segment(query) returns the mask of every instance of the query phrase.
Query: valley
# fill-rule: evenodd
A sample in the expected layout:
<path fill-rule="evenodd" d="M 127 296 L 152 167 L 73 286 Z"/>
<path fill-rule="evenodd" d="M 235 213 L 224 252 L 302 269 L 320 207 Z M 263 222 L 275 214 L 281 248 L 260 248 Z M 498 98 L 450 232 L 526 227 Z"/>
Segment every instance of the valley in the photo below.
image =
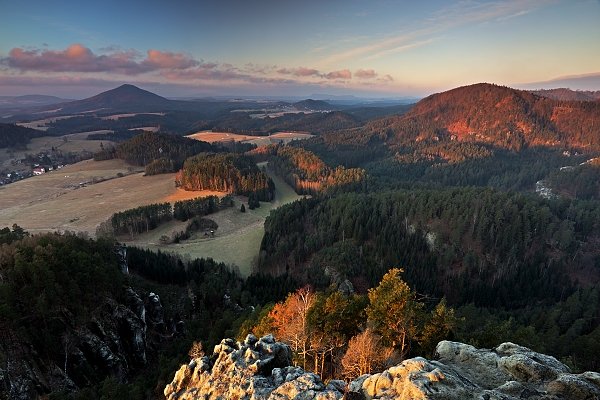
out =
<path fill-rule="evenodd" d="M 148 382 L 159 382 L 147 398 L 159 398 L 182 357 L 182 348 L 217 345 L 222 338 L 274 333 L 279 341 L 306 346 L 307 351 L 293 350 L 295 360 L 324 379 L 356 374 L 346 367 L 357 340 L 375 340 L 380 352 L 397 361 L 419 355 L 433 356 L 437 342 L 449 338 L 489 349 L 508 340 L 554 356 L 574 371 L 599 369 L 596 354 L 600 329 L 600 246 L 600 168 L 592 160 L 600 155 L 595 127 L 599 107 L 594 100 L 568 102 L 496 85 L 478 84 L 430 96 L 413 106 L 328 107 L 326 102 L 305 101 L 324 110 L 254 118 L 261 101 L 169 100 L 128 85 L 71 104 L 65 117 L 41 120 L 36 113 L 20 119 L 19 126 L 4 123 L 3 166 L 30 170 L 43 158 L 71 154 L 87 159 L 0 186 L 0 239 L 3 264 L 0 331 L 8 331 L 13 344 L 0 348 L 9 358 L 26 341 L 55 368 L 63 368 L 78 387 L 71 393 L 98 399 L 108 386 L 139 400 L 138 389 L 150 393 Z M 42 362 L 27 352 L 31 367 L 9 371 L 10 380 L 19 374 L 44 375 Z M 118 348 L 111 345 L 116 321 L 136 338 L 122 332 Z M 104 343 L 112 350 L 110 362 L 90 343 Z M 82 305 L 72 302 L 80 287 L 90 291 Z M 11 317 L 15 312 L 35 316 L 32 325 Z M 56 385 L 37 390 L 31 383 L 29 390 L 56 394 Z M 32 327 L 45 331 L 45 340 L 37 338 Z M 151 362 L 158 357 L 169 361 L 159 367 Z M 14 338 L 17 328 L 26 333 L 23 339 Z M 272 109 L 292 107 L 275 101 Z M 48 314 L 58 323 L 44 325 Z M 64 267 L 73 272 L 73 278 L 66 279 Z M 60 301 L 47 304 L 45 295 Z"/>
<path fill-rule="evenodd" d="M 165 235 L 170 237 L 173 233 L 184 229 L 186 223 L 178 221 L 170 221 L 147 233 L 142 233 L 133 240 L 129 240 L 124 237 L 123 242 L 128 245 L 138 246 L 156 251 L 166 251 L 181 256 L 186 259 L 205 258 L 211 258 L 218 262 L 223 262 L 239 272 L 245 278 L 257 269 L 260 247 L 264 234 L 264 221 L 271 211 L 296 200 L 304 197 L 297 195 L 289 185 L 267 168 L 268 173 L 275 183 L 275 199 L 271 202 L 260 202 L 261 206 L 253 210 L 247 210 L 243 213 L 240 212 L 240 205 L 247 202 L 247 198 L 238 196 L 234 197 L 234 206 L 206 216 L 218 224 L 214 236 L 205 236 L 200 232 L 191 238 L 176 244 L 160 244 L 160 237 Z M 206 196 L 204 193 L 190 192 L 197 195 Z M 261 163 L 261 167 L 267 163 Z"/>
<path fill-rule="evenodd" d="M 11 226 L 14 222 L 32 232 L 68 231 L 85 232 L 93 238 L 97 226 L 108 219 L 116 212 L 141 205 L 166 201 L 170 198 L 181 199 L 183 194 L 174 187 L 174 174 L 169 174 L 145 177 L 139 168 L 127 164 L 119 160 L 98 161 L 86 160 L 57 170 L 0 187 L 0 202 L 2 206 L 0 213 L 0 226 Z M 189 197 L 191 193 L 184 193 L 184 198 Z M 194 193 L 194 197 L 205 193 Z"/>

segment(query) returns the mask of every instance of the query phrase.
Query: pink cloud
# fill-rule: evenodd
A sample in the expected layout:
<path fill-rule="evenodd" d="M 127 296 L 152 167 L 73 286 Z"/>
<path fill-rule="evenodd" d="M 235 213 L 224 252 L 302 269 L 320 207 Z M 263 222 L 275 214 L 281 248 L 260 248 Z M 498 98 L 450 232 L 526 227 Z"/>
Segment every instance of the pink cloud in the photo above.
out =
<path fill-rule="evenodd" d="M 371 79 L 376 78 L 378 74 L 372 69 L 360 69 L 356 71 L 354 75 L 358 78 L 361 79 Z"/>
<path fill-rule="evenodd" d="M 44 78 L 53 79 L 65 85 L 97 85 L 102 88 L 110 82 L 142 82 L 163 85 L 203 85 L 215 87 L 229 85 L 248 88 L 257 85 L 265 87 L 312 85 L 318 87 L 354 86 L 360 88 L 373 85 L 389 87 L 394 78 L 388 75 L 380 75 L 372 69 L 358 69 L 353 73 L 348 69 L 323 72 L 316 68 L 250 64 L 238 65 L 216 62 L 206 62 L 184 53 L 151 49 L 144 53 L 137 50 L 114 47 L 93 50 L 81 44 L 73 44 L 63 49 L 54 50 L 43 48 L 13 48 L 5 58 L 0 57 L 0 85 L 10 86 L 10 82 L 19 83 L 23 86 L 32 86 L 34 81 Z"/>
<path fill-rule="evenodd" d="M 182 53 L 164 52 L 152 49 L 147 51 L 147 58 L 141 63 L 155 69 L 184 69 L 193 67 L 199 65 L 200 63 L 192 58 Z"/>
<path fill-rule="evenodd" d="M 334 80 L 338 79 L 343 80 L 348 80 L 352 78 L 352 75 L 350 70 L 346 69 L 342 70 L 336 71 L 333 71 L 324 75 L 325 78 L 330 80 Z"/>
<path fill-rule="evenodd" d="M 106 55 L 96 55 L 88 48 L 80 44 L 72 44 L 64 50 L 25 50 L 21 48 L 14 48 L 9 52 L 9 56 L 3 60 L 9 67 L 23 71 L 66 72 L 102 72 L 109 71 L 127 74 L 134 74 L 144 72 L 146 68 L 135 61 L 137 53 L 133 51 L 124 51 L 116 52 Z"/>
<path fill-rule="evenodd" d="M 22 71 L 59 72 L 98 72 L 119 73 L 129 75 L 135 75 L 158 70 L 177 70 L 190 68 L 200 65 L 200 62 L 187 55 L 180 53 L 168 52 L 152 49 L 148 51 L 145 59 L 140 60 L 140 55 L 137 51 L 131 50 L 126 51 L 113 49 L 107 54 L 96 54 L 90 49 L 80 44 L 72 44 L 64 50 L 27 50 L 20 48 L 14 48 L 9 52 L 9 56 L 1 61 L 10 67 Z"/>

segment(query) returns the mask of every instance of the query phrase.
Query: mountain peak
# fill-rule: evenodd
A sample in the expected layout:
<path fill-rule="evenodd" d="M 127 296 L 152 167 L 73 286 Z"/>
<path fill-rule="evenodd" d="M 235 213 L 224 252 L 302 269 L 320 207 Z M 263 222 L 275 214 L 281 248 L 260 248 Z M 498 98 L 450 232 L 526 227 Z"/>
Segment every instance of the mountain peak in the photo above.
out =
<path fill-rule="evenodd" d="M 85 99 L 68 103 L 63 107 L 63 111 L 71 113 L 75 113 L 88 112 L 97 110 L 108 111 L 142 111 L 146 112 L 153 111 L 163 111 L 171 108 L 171 101 L 165 98 L 131 84 L 125 84 Z"/>
<path fill-rule="evenodd" d="M 399 146 L 410 145 L 416 142 L 476 142 L 517 151 L 528 146 L 540 146 L 596 150 L 600 149 L 600 141 L 596 133 L 596 127 L 600 122 L 600 102 L 563 102 L 539 96 L 531 92 L 487 83 L 478 83 L 431 95 L 422 100 L 403 116 L 391 117 L 365 125 L 368 131 L 381 133 L 383 125 L 391 134 L 390 144 Z"/>

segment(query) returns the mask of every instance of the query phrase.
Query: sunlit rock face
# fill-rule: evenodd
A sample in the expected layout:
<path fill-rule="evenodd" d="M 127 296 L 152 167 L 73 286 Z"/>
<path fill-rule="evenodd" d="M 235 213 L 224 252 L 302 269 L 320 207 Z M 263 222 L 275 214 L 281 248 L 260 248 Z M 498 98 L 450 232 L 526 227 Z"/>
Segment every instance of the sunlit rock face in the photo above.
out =
<path fill-rule="evenodd" d="M 554 358 L 511 343 L 505 343 L 492 350 L 476 348 L 462 343 L 443 341 L 437 345 L 437 360 L 429 360 L 419 357 L 409 359 L 380 373 L 362 376 L 347 384 L 342 381 L 334 380 L 325 385 L 318 376 L 291 365 L 291 350 L 286 344 L 275 342 L 271 335 L 258 339 L 250 334 L 243 343 L 226 339 L 216 346 L 212 356 L 195 359 L 177 371 L 173 380 L 163 391 L 167 399 L 275 399 L 279 400 L 298 399 L 397 399 L 405 400 L 448 399 L 514 400 L 518 399 L 545 400 L 574 399 L 600 399 L 600 374 L 593 372 L 572 375 L 567 367 Z"/>

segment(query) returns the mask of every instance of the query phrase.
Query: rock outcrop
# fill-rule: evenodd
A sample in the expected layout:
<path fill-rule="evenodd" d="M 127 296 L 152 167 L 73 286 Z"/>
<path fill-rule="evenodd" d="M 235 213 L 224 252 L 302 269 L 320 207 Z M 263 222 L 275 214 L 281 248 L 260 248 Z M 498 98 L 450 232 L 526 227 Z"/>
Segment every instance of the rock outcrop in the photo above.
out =
<path fill-rule="evenodd" d="M 130 287 L 124 293 L 124 301 L 120 302 L 112 298 L 106 298 L 86 319 L 85 323 L 76 323 L 72 315 L 65 313 L 61 322 L 66 327 L 62 342 L 62 356 L 60 360 L 49 360 L 38 355 L 31 344 L 26 342 L 12 331 L 0 329 L 0 399 L 27 399 L 36 398 L 57 390 L 73 391 L 85 386 L 96 383 L 108 376 L 114 376 L 119 382 L 126 382 L 134 371 L 148 364 L 148 352 L 154 352 L 160 341 L 173 335 L 173 331 L 166 330 L 161 300 L 156 294 L 151 293 L 144 299 Z"/>
<path fill-rule="evenodd" d="M 177 371 L 172 382 L 165 387 L 164 394 L 168 400 L 215 399 L 271 399 L 276 400 L 299 399 L 349 399 L 450 400 L 454 399 L 501 400 L 529 399 L 534 400 L 557 400 L 562 399 L 585 400 L 600 399 L 600 374 L 592 371 L 573 375 L 567 367 L 554 358 L 511 343 L 505 343 L 492 350 L 480 349 L 462 343 L 443 341 L 438 344 L 436 360 L 429 360 L 419 357 L 409 359 L 380 373 L 362 376 L 347 384 L 342 381 L 334 380 L 325 385 L 318 376 L 291 365 L 291 351 L 287 345 L 275 341 L 271 335 L 258 339 L 250 334 L 243 343 L 226 339 L 216 346 L 212 356 L 194 359 Z"/>

